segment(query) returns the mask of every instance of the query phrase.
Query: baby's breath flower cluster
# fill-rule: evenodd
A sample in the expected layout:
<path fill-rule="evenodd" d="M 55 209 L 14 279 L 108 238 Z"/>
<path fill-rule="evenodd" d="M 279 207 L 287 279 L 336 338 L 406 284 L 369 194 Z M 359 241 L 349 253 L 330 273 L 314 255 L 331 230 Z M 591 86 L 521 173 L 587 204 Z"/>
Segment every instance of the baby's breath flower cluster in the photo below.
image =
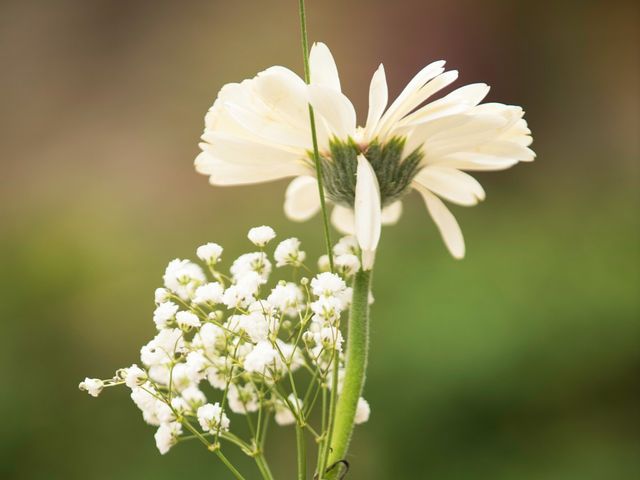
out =
<path fill-rule="evenodd" d="M 258 250 L 240 255 L 231 263 L 228 274 L 221 269 L 223 248 L 213 242 L 197 247 L 196 254 L 201 263 L 180 259 L 171 260 L 165 271 L 162 286 L 156 290 L 153 322 L 157 331 L 152 339 L 140 349 L 140 363 L 118 370 L 113 378 L 105 380 L 86 378 L 79 387 L 96 398 L 107 387 L 126 385 L 131 391 L 131 397 L 147 423 L 157 427 L 155 439 L 158 450 L 163 454 L 180 441 L 196 438 L 221 455 L 221 440 L 227 441 L 258 461 L 259 466 L 266 468 L 262 447 L 270 418 L 280 425 L 294 424 L 309 431 L 321 444 L 328 428 L 327 412 L 310 417 L 315 405 L 326 411 L 326 398 L 331 389 L 335 365 L 339 365 L 336 380 L 342 379 L 344 339 L 340 329 L 341 318 L 350 305 L 352 291 L 346 284 L 360 267 L 358 243 L 351 237 L 342 238 L 334 247 L 336 273 L 326 272 L 326 258 L 319 261 L 321 272 L 310 279 L 300 275 L 311 270 L 303 263 L 306 257 L 298 238 L 285 239 L 277 245 L 272 259 L 264 248 L 277 236 L 271 227 L 263 226 L 250 229 L 248 237 Z M 369 404 L 361 398 L 356 415 L 356 424 L 368 420 Z M 269 282 L 274 268 L 290 268 L 291 279 Z M 232 427 L 246 418 L 251 438 L 243 438 Z M 338 392 L 342 381 L 337 381 Z"/>

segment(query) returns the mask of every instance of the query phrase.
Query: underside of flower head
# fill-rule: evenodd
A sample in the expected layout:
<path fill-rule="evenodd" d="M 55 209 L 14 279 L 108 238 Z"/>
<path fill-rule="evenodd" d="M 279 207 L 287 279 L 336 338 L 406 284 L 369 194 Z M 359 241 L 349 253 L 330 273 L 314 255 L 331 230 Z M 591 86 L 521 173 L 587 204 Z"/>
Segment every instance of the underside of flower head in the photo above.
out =
<path fill-rule="evenodd" d="M 434 101 L 433 96 L 457 80 L 458 71 L 444 71 L 444 61 L 433 62 L 418 72 L 393 102 L 389 103 L 385 71 L 381 64 L 373 75 L 369 89 L 369 110 L 364 127 L 357 126 L 355 109 L 349 99 L 342 93 L 336 65 L 327 46 L 319 43 L 312 48 L 310 56 L 311 82 L 308 86 L 297 74 L 283 67 L 271 67 L 250 80 L 224 86 L 206 117 L 201 153 L 196 160 L 196 170 L 209 176 L 213 185 L 231 185 L 263 182 L 288 177 L 295 177 L 286 191 L 285 212 L 291 219 L 300 221 L 310 219 L 320 208 L 312 151 L 311 134 L 307 107 L 310 103 L 315 110 L 317 136 L 327 201 L 335 205 L 331 216 L 333 224 L 342 232 L 357 235 L 361 246 L 372 243 L 370 239 L 361 238 L 356 226 L 357 210 L 377 208 L 379 212 L 363 215 L 370 218 L 380 217 L 380 225 L 396 223 L 401 213 L 400 199 L 412 190 L 416 190 L 422 197 L 450 252 L 457 258 L 464 257 L 464 241 L 458 224 L 441 199 L 461 206 L 472 206 L 484 199 L 484 191 L 479 183 L 464 171 L 503 170 L 523 161 L 532 161 L 536 155 L 529 147 L 532 140 L 521 107 L 492 103 L 480 104 L 490 89 L 486 84 L 465 85 Z M 374 172 L 380 200 L 379 205 L 369 202 L 356 203 L 357 184 L 360 180 L 357 167 L 359 157 L 365 158 Z"/>
<path fill-rule="evenodd" d="M 376 139 L 367 145 L 360 145 L 350 137 L 345 142 L 335 137 L 329 143 L 329 152 L 321 155 L 323 177 L 327 198 L 337 205 L 349 208 L 354 208 L 357 174 L 358 156 L 363 155 L 371 165 L 378 181 L 382 206 L 387 206 L 398 200 L 410 190 L 412 182 L 420 170 L 423 153 L 418 147 L 405 156 L 404 150 L 406 140 L 402 137 L 394 137 L 383 143 Z"/>

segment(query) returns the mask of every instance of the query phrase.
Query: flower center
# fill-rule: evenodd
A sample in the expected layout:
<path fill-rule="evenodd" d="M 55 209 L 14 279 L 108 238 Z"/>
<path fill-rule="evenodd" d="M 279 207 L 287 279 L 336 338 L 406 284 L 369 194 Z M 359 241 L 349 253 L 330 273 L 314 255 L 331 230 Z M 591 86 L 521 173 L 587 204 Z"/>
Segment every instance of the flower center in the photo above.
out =
<path fill-rule="evenodd" d="M 411 182 L 420 169 L 423 153 L 419 147 L 403 158 L 403 152 L 406 138 L 402 137 L 393 137 L 384 143 L 375 140 L 364 146 L 358 144 L 350 137 L 346 142 L 336 138 L 331 139 L 329 152 L 320 153 L 320 160 L 322 164 L 322 176 L 327 197 L 334 203 L 353 208 L 355 196 L 357 161 L 358 155 L 363 154 L 370 163 L 376 175 L 379 184 L 382 206 L 387 206 L 402 197 L 409 189 Z M 312 159 L 312 153 L 308 157 Z"/>

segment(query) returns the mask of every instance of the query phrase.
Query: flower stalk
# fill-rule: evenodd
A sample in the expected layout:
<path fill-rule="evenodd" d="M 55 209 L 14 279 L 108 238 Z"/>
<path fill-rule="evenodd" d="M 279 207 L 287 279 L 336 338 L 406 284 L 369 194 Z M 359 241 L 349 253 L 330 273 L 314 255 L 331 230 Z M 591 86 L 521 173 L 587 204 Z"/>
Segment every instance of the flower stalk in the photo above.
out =
<path fill-rule="evenodd" d="M 321 209 L 326 247 L 331 272 L 334 272 L 333 251 L 332 253 L 330 231 L 324 191 L 322 164 L 320 158 L 317 135 L 314 110 L 312 105 L 308 104 L 310 128 L 311 132 L 313 150 L 312 150 Z M 309 63 L 309 53 L 305 4 L 304 0 L 299 0 L 299 12 L 301 32 L 303 56 L 305 82 L 310 85 L 311 79 L 311 75 Z"/>
<path fill-rule="evenodd" d="M 306 473 L 306 454 L 304 432 L 302 425 L 296 424 L 296 436 L 297 458 L 297 480 L 305 480 L 307 476 Z"/>
<path fill-rule="evenodd" d="M 360 270 L 355 276 L 353 283 L 353 297 L 350 312 L 348 328 L 345 374 L 342 390 L 339 396 L 334 421 L 333 434 L 330 440 L 328 452 L 328 461 L 324 466 L 325 470 L 335 463 L 343 460 L 347 452 L 354 426 L 357 405 L 364 386 L 368 358 L 369 338 L 369 295 L 372 271 Z M 327 475 L 329 479 L 337 478 L 338 469 L 333 467 Z"/>

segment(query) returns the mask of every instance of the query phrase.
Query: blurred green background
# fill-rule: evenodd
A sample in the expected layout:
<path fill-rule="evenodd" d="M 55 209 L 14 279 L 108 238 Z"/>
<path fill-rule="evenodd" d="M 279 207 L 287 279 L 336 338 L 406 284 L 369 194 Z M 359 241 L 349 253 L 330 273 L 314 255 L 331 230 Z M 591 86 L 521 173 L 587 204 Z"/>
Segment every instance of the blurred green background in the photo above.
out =
<path fill-rule="evenodd" d="M 373 410 L 370 422 L 357 430 L 348 479 L 604 480 L 640 478 L 640 286 L 638 6 L 623 1 L 321 1 L 308 0 L 310 38 L 328 43 L 338 62 L 344 89 L 365 116 L 369 76 L 384 61 L 393 96 L 423 64 L 443 57 L 462 73 L 458 85 L 484 80 L 492 86 L 489 100 L 524 105 L 539 160 L 507 171 L 477 175 L 486 188 L 488 199 L 475 209 L 454 208 L 467 239 L 467 260 L 452 261 L 417 196 L 405 202 L 405 214 L 398 226 L 384 231 L 375 278 L 370 371 L 365 392 Z M 69 0 L 41 1 L 0 2 L 0 74 L 2 167 L 0 178 L 0 339 L 0 479 L 208 479 L 229 477 L 212 455 L 195 445 L 181 445 L 162 458 L 156 451 L 152 434 L 124 390 L 109 390 L 95 401 L 76 389 L 84 375 L 104 377 L 137 359 L 138 347 L 152 335 L 153 293 L 170 258 L 192 256 L 196 245 L 212 240 L 227 246 L 227 259 L 249 248 L 244 236 L 248 227 L 268 222 L 284 237 L 297 234 L 311 256 L 322 252 L 319 218 L 297 226 L 286 221 L 281 209 L 285 182 L 244 188 L 212 188 L 192 167 L 205 112 L 224 83 L 240 80 L 276 63 L 302 71 L 295 0 L 270 2 Z M 293 478 L 293 433 L 283 429 L 267 450 L 280 478 Z"/>

